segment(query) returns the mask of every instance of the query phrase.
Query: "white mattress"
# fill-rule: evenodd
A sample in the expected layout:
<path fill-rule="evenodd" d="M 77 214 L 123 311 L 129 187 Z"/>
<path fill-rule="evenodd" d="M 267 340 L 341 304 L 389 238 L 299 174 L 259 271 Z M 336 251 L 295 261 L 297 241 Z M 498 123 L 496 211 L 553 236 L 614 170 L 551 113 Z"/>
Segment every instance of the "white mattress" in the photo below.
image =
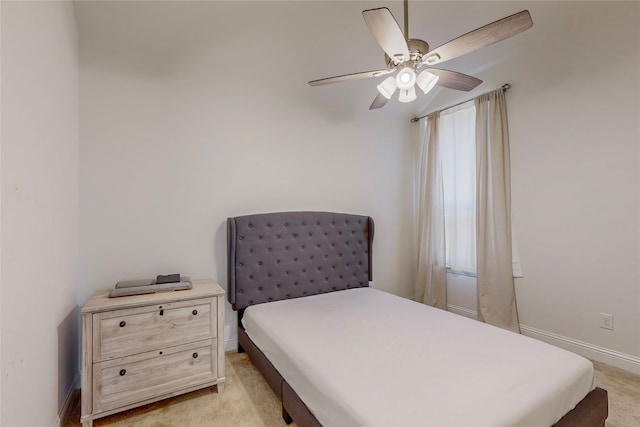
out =
<path fill-rule="evenodd" d="M 542 342 L 370 288 L 360 288 L 301 298 L 256 305 L 246 309 L 242 323 L 247 333 L 306 404 L 323 426 L 551 426 L 594 388 L 593 366 L 587 359 Z"/>

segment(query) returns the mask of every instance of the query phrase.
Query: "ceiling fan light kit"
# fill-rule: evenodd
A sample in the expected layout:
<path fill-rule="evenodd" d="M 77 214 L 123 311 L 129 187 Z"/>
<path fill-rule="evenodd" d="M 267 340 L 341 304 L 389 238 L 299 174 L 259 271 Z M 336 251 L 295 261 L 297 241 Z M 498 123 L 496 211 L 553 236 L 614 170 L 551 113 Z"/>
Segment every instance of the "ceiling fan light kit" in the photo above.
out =
<path fill-rule="evenodd" d="M 406 103 L 414 101 L 417 97 L 414 85 L 409 88 L 407 89 L 401 89 L 400 92 L 398 101 L 400 102 Z"/>
<path fill-rule="evenodd" d="M 426 94 L 436 85 L 457 90 L 470 91 L 483 82 L 474 77 L 454 71 L 432 68 L 432 66 L 458 57 L 513 36 L 532 27 L 533 23 L 527 9 L 479 28 L 450 41 L 430 51 L 429 46 L 424 40 L 408 38 L 408 0 L 405 0 L 405 30 L 404 34 L 388 8 L 371 9 L 363 11 L 363 17 L 372 34 L 385 53 L 385 61 L 387 69 L 349 74 L 311 81 L 310 85 L 315 86 L 355 79 L 377 77 L 394 73 L 396 77 L 390 76 L 377 85 L 379 93 L 371 105 L 370 109 L 382 108 L 399 88 L 399 101 L 405 103 L 417 99 L 415 88 L 416 84 Z M 421 67 L 428 67 L 421 71 Z"/>
<path fill-rule="evenodd" d="M 399 89 L 404 90 L 411 88 L 415 85 L 416 79 L 416 73 L 412 68 L 408 67 L 404 67 L 397 73 L 396 78 L 396 84 Z"/>
<path fill-rule="evenodd" d="M 396 82 L 396 78 L 392 76 L 388 77 L 381 83 L 377 87 L 378 91 L 387 99 L 391 98 L 395 92 L 397 88 Z"/>
<path fill-rule="evenodd" d="M 433 74 L 426 70 L 423 70 L 418 76 L 416 82 L 418 86 L 422 90 L 424 94 L 427 94 L 437 83 L 440 77 Z"/>

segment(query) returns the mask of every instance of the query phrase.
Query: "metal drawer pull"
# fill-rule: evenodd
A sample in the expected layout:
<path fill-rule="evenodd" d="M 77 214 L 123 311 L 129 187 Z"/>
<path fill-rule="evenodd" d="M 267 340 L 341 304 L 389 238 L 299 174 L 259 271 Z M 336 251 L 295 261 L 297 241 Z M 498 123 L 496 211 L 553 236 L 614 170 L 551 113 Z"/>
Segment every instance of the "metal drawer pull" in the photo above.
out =
<path fill-rule="evenodd" d="M 159 314 L 161 315 L 159 316 L 163 316 L 164 312 L 164 310 L 160 310 Z"/>
<path fill-rule="evenodd" d="M 198 358 L 198 353 L 196 352 L 194 352 L 192 356 L 194 359 Z"/>
<path fill-rule="evenodd" d="M 194 309 L 192 312 L 192 313 L 194 316 L 198 314 L 198 311 Z"/>
<path fill-rule="evenodd" d="M 124 376 L 126 373 L 126 369 L 121 369 L 119 373 L 121 375 L 119 376 Z"/>
<path fill-rule="evenodd" d="M 119 324 L 120 327 L 124 327 L 126 325 L 126 321 L 121 321 Z"/>

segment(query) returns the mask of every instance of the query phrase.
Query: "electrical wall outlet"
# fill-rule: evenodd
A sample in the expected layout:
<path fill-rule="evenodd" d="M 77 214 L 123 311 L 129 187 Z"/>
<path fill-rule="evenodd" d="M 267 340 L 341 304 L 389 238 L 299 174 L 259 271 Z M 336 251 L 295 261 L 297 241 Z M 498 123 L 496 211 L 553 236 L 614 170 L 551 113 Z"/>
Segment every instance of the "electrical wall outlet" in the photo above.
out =
<path fill-rule="evenodd" d="M 600 327 L 604 329 L 614 330 L 613 329 L 613 315 L 611 314 L 604 313 L 600 313 L 601 318 L 600 319 Z"/>

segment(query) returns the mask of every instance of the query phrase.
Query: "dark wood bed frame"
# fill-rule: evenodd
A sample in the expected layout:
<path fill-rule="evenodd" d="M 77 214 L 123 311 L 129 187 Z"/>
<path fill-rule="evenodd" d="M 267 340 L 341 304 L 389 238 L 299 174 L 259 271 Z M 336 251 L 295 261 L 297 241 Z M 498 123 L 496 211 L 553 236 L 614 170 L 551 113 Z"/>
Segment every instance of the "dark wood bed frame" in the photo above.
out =
<path fill-rule="evenodd" d="M 288 424 L 293 420 L 301 427 L 322 426 L 296 393 L 244 331 L 241 321 L 246 307 L 256 304 L 366 286 L 372 278 L 372 267 L 373 219 L 365 216 L 326 212 L 280 212 L 229 218 L 227 222 L 228 264 L 228 279 L 227 296 L 234 310 L 238 311 L 238 351 L 247 353 L 252 362 L 256 366 L 281 402 L 284 421 Z M 608 412 L 608 399 L 606 389 L 595 388 L 569 412 L 551 427 L 604 427 Z"/>

